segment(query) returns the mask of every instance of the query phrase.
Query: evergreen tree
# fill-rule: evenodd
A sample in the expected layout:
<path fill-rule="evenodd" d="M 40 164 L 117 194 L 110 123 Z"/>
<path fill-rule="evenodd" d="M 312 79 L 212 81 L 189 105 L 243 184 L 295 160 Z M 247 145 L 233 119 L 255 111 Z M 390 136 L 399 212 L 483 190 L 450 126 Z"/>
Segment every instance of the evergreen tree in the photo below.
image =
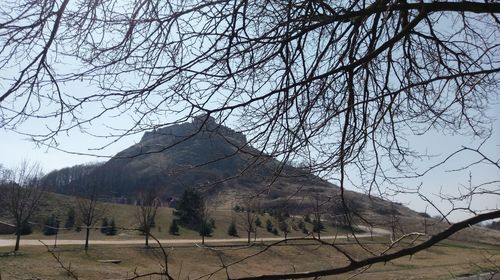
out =
<path fill-rule="evenodd" d="M 318 233 L 319 233 L 325 229 L 325 228 L 321 220 L 320 220 L 313 222 L 313 232 Z"/>
<path fill-rule="evenodd" d="M 207 222 L 203 222 L 205 223 L 201 223 L 199 230 L 199 234 L 204 237 L 209 236 L 212 234 L 213 230 L 212 226 Z"/>
<path fill-rule="evenodd" d="M 201 223 L 202 210 L 203 206 L 203 199 L 199 193 L 195 190 L 191 188 L 187 188 L 184 192 L 182 196 L 177 205 L 176 210 L 174 213 L 179 219 L 180 223 L 191 227 L 195 227 Z"/>
<path fill-rule="evenodd" d="M 237 237 L 238 235 L 237 229 L 234 221 L 232 221 L 229 226 L 227 232 L 228 235 L 231 236 Z"/>
<path fill-rule="evenodd" d="M 54 214 L 53 214 L 48 218 L 46 219 L 44 224 L 43 233 L 45 235 L 54 235 L 58 233 L 59 222 L 57 220 Z"/>
<path fill-rule="evenodd" d="M 107 227 L 109 227 L 108 220 L 105 216 L 102 221 L 101 227 L 100 229 L 101 233 L 106 234 L 107 234 L 109 228 Z"/>
<path fill-rule="evenodd" d="M 171 223 L 169 227 L 169 234 L 172 235 L 179 235 L 179 227 L 177 221 L 177 219 L 174 219 Z"/>
<path fill-rule="evenodd" d="M 109 224 L 108 229 L 106 232 L 106 235 L 111 236 L 113 236 L 117 234 L 117 230 L 114 218 L 111 218 L 111 220 Z"/>
<path fill-rule="evenodd" d="M 209 221 L 211 226 L 213 229 L 216 229 L 215 220 L 212 218 L 211 217 Z"/>
<path fill-rule="evenodd" d="M 273 224 L 270 219 L 267 219 L 266 222 L 266 229 L 268 232 L 272 232 L 273 230 Z"/>
<path fill-rule="evenodd" d="M 205 238 L 205 237 L 210 236 L 211 236 L 212 232 L 213 232 L 213 228 L 211 226 L 209 222 L 203 221 L 202 221 L 199 228 L 199 234 L 202 238 L 202 244 L 204 244 Z"/>
<path fill-rule="evenodd" d="M 258 227 L 261 227 L 262 225 L 262 223 L 259 217 L 257 216 L 255 221 L 255 225 Z"/>
<path fill-rule="evenodd" d="M 68 229 L 70 229 L 74 227 L 75 223 L 75 209 L 73 208 L 71 208 L 68 210 L 67 217 L 64 227 Z"/>

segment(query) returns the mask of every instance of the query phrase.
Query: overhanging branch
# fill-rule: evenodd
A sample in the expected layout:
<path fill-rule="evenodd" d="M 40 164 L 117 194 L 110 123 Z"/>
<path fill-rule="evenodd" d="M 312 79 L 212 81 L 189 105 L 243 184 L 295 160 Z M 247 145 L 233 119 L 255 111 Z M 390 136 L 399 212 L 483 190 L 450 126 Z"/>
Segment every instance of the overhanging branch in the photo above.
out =
<path fill-rule="evenodd" d="M 356 261 L 352 262 L 348 265 L 342 267 L 330 269 L 307 272 L 290 273 L 269 275 L 256 276 L 237 278 L 232 278 L 236 280 L 261 280 L 284 279 L 290 279 L 311 278 L 323 276 L 335 275 L 349 272 L 360 268 L 378 263 L 383 263 L 409 255 L 413 255 L 430 247 L 458 232 L 472 225 L 485 221 L 500 218 L 500 210 L 496 210 L 488 213 L 481 214 L 452 225 L 447 229 L 433 236 L 426 241 L 415 246 L 403 249 L 393 253 L 364 259 L 360 261 Z"/>

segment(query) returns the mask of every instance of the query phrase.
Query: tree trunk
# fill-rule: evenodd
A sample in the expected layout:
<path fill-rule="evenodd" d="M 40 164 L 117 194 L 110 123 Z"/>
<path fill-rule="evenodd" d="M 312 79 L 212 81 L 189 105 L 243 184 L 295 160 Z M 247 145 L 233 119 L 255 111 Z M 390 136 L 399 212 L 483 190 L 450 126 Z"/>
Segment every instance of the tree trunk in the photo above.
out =
<path fill-rule="evenodd" d="M 18 226 L 18 229 L 16 231 L 16 240 L 15 247 L 14 251 L 18 251 L 19 250 L 20 240 L 21 232 L 21 228 L 20 230 Z"/>
<path fill-rule="evenodd" d="M 145 235 L 145 245 L 148 249 L 149 245 L 149 230 L 146 230 Z"/>
<path fill-rule="evenodd" d="M 203 234 L 202 236 L 202 244 L 203 246 L 205 241 L 205 237 Z"/>
<path fill-rule="evenodd" d="M 249 231 L 251 230 L 247 231 L 247 243 L 250 244 L 251 240 L 251 231 Z"/>
<path fill-rule="evenodd" d="M 85 244 L 84 248 L 86 252 L 88 250 L 89 242 L 90 226 L 87 225 L 86 228 L 86 237 Z"/>

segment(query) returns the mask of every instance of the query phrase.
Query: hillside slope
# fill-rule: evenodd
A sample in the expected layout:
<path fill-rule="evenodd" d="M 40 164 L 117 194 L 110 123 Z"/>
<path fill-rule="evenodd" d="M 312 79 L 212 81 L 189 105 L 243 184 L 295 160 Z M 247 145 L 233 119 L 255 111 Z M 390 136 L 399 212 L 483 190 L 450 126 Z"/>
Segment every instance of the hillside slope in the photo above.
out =
<path fill-rule="evenodd" d="M 297 168 L 286 165 L 248 145 L 245 135 L 216 123 L 214 119 L 201 116 L 196 118 L 190 123 L 177 124 L 145 133 L 140 142 L 122 151 L 106 163 L 70 168 L 52 172 L 45 177 L 45 182 L 53 192 L 68 194 L 77 194 L 92 186 L 97 186 L 100 197 L 126 197 L 129 202 L 133 202 L 141 190 L 157 187 L 164 199 L 171 197 L 180 197 L 184 190 L 191 187 L 199 189 L 218 204 L 229 208 L 242 203 L 241 198 L 258 195 L 261 209 L 281 209 L 280 211 L 292 214 L 311 213 L 311 208 L 315 201 L 321 204 L 324 212 L 330 215 L 343 215 L 344 211 L 339 197 L 339 187 Z M 403 206 L 355 192 L 345 191 L 345 199 L 350 209 L 366 216 L 383 216 L 388 217 L 394 214 L 413 217 L 418 214 Z"/>
<path fill-rule="evenodd" d="M 332 184 L 290 166 L 281 166 L 280 162 L 249 146 L 244 135 L 224 126 L 217 124 L 214 119 L 201 116 L 188 123 L 173 125 L 150 132 L 145 133 L 140 142 L 118 153 L 114 158 L 103 164 L 83 168 L 80 174 L 72 174 L 72 179 L 67 179 L 67 170 L 54 171 L 47 175 L 45 179 L 47 185 L 51 186 L 51 190 L 62 193 L 72 193 L 84 187 L 90 183 L 98 184 L 103 191 L 112 196 L 120 196 L 133 197 L 143 188 L 159 188 L 165 196 L 179 196 L 187 187 L 206 187 L 211 194 L 229 190 L 254 190 L 267 187 L 271 182 L 280 187 L 287 186 L 290 182 L 299 183 L 307 187 L 336 188 Z"/>

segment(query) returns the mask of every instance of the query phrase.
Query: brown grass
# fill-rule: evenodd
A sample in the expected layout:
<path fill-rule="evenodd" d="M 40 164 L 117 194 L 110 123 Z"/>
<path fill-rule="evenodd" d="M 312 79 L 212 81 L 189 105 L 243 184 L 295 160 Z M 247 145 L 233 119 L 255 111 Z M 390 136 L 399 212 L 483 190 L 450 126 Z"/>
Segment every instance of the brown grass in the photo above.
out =
<path fill-rule="evenodd" d="M 354 279 L 446 279 L 458 275 L 495 269 L 495 265 L 500 263 L 500 247 L 491 245 L 450 242 L 446 242 L 408 258 L 401 259 L 385 264 L 378 264 Z M 104 245 L 91 247 L 87 255 L 79 246 L 64 246 L 58 253 L 65 264 L 70 264 L 80 279 L 124 279 L 133 275 L 134 271 L 141 273 L 159 271 L 162 261 L 159 249 L 145 249 L 140 246 L 119 246 Z M 346 264 L 345 258 L 327 246 L 291 244 L 273 247 L 262 254 L 231 267 L 228 271 L 232 277 L 239 276 L 298 271 L 329 268 Z M 217 247 L 217 251 L 196 247 L 192 246 L 179 246 L 169 249 L 169 269 L 176 279 L 192 279 L 213 272 L 221 266 L 219 255 L 226 265 L 247 256 L 256 253 L 264 248 L 263 246 L 243 247 Z M 69 279 L 65 273 L 44 247 L 25 247 L 18 256 L 0 256 L 0 269 L 3 279 Z M 368 256 L 359 246 L 347 243 L 341 247 L 360 258 Z M 103 259 L 118 259 L 123 261 L 119 264 L 98 263 Z M 379 243 L 373 243 L 368 245 L 371 250 L 380 250 L 383 245 Z M 226 274 L 223 270 L 213 276 L 212 279 L 224 279 Z M 346 279 L 346 275 L 324 278 L 325 279 Z M 8 248 L 2 248 L 0 252 L 6 252 Z"/>

